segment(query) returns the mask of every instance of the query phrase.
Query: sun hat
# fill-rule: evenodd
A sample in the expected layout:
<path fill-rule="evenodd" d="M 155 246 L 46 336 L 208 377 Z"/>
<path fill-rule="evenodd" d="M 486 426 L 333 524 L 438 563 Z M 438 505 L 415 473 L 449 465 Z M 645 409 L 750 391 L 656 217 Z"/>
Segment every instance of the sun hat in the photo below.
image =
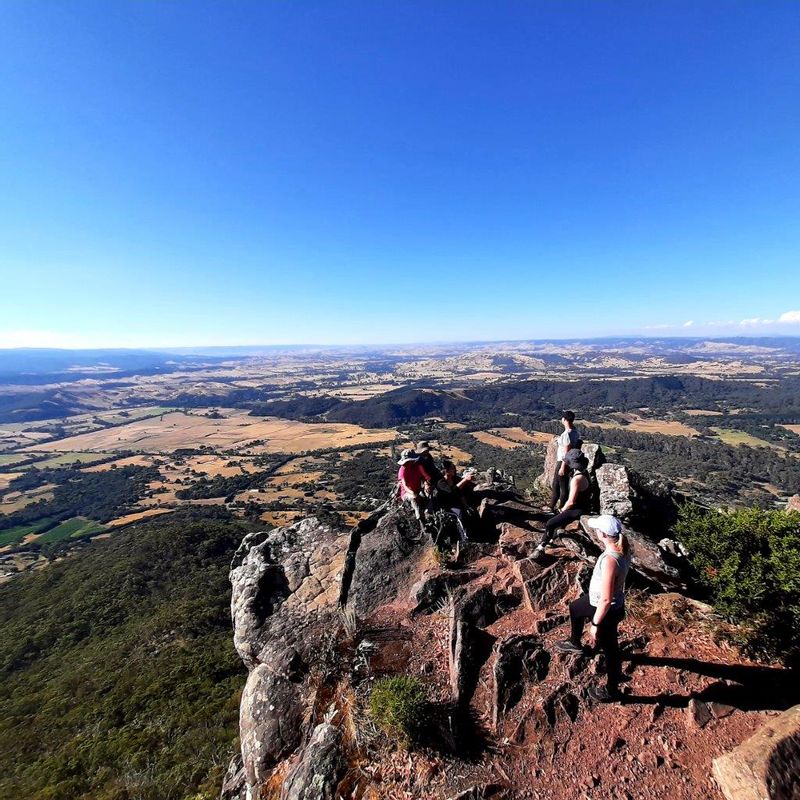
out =
<path fill-rule="evenodd" d="M 425 452 L 429 452 L 431 448 L 429 441 L 423 440 L 418 443 L 416 448 L 418 453 L 420 454 Z"/>
<path fill-rule="evenodd" d="M 414 462 L 418 460 L 418 454 L 412 449 L 406 449 L 401 452 L 401 458 L 397 463 L 402 466 L 404 464 L 408 462 Z"/>
<path fill-rule="evenodd" d="M 585 470 L 588 466 L 589 462 L 587 457 L 580 450 L 574 449 L 568 451 L 565 455 L 563 460 L 569 468 L 574 469 Z"/>
<path fill-rule="evenodd" d="M 589 517 L 588 524 L 590 527 L 600 531 L 606 536 L 610 538 L 618 538 L 623 530 L 622 522 L 614 516 L 609 514 L 602 514 L 596 517 Z"/>

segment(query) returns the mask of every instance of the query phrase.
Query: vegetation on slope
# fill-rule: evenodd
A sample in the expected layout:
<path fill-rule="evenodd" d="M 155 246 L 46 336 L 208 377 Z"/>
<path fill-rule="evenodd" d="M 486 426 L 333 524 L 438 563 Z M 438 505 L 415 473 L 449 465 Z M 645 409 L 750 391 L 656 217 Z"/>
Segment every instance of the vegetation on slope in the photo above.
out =
<path fill-rule="evenodd" d="M 717 610 L 741 624 L 746 632 L 744 643 L 756 654 L 782 658 L 791 666 L 800 666 L 800 513 L 780 510 L 766 511 L 755 508 L 721 511 L 708 511 L 694 504 L 682 507 L 675 531 L 689 549 L 697 581 L 707 591 Z"/>
<path fill-rule="evenodd" d="M 179 800 L 183 798 L 216 798 L 237 734 L 238 702 L 245 671 L 231 643 L 228 572 L 230 557 L 247 530 L 222 510 L 184 510 L 166 519 L 141 524 L 38 572 L 22 575 L 0 589 L 0 707 L 0 744 L 5 766 L 0 778 L 0 796 L 9 800 L 66 800 L 81 796 L 101 800 Z"/>

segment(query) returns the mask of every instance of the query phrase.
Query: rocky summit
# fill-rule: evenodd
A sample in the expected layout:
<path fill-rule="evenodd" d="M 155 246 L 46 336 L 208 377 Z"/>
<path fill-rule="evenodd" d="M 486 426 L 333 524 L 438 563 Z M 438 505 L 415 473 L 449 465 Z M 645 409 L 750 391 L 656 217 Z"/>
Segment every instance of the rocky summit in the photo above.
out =
<path fill-rule="evenodd" d="M 538 561 L 530 558 L 548 517 L 504 476 L 491 471 L 480 476 L 480 531 L 455 553 L 440 554 L 406 508 L 389 502 L 344 534 L 312 518 L 243 539 L 230 570 L 235 647 L 250 672 L 240 700 L 240 751 L 232 761 L 222 788 L 222 800 L 312 800 L 400 798 L 534 798 L 541 800 L 571 798 L 785 800 L 799 797 L 796 780 L 800 767 L 800 695 L 790 671 L 746 660 L 723 636 L 727 623 L 687 594 L 685 551 L 664 533 L 677 498 L 667 487 L 652 484 L 609 461 L 597 446 L 587 447 L 597 507 L 624 519 L 633 548 L 627 616 L 620 629 L 625 678 L 622 703 L 592 704 L 586 689 L 601 682 L 605 664 L 590 650 L 564 655 L 554 645 L 568 634 L 568 603 L 585 591 L 597 550 L 584 519 L 569 526 Z M 411 676 L 426 695 L 413 741 L 378 722 L 370 706 L 371 695 L 386 677 Z M 556 454 L 550 446 L 546 471 Z"/>

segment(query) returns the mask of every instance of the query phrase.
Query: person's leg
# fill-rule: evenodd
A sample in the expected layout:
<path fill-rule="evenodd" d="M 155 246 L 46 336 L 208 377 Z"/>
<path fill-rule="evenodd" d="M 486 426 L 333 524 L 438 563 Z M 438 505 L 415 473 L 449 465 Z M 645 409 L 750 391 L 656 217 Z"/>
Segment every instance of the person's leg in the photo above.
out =
<path fill-rule="evenodd" d="M 583 512 L 579 509 L 571 509 L 561 512 L 550 519 L 545 526 L 545 531 L 541 540 L 537 548 L 540 551 L 553 539 L 558 529 L 580 518 Z"/>
<path fill-rule="evenodd" d="M 625 614 L 611 610 L 598 628 L 598 645 L 605 655 L 608 691 L 612 694 L 617 694 L 621 673 L 621 663 L 618 640 L 618 625 Z"/>
<path fill-rule="evenodd" d="M 566 498 L 561 493 L 561 477 L 559 474 L 562 461 L 557 461 L 551 482 L 551 491 L 550 508 L 554 510 L 556 509 L 559 502 L 563 502 Z M 558 500 L 561 495 L 562 499 Z"/>
<path fill-rule="evenodd" d="M 584 627 L 586 619 L 590 618 L 595 613 L 595 607 L 590 604 L 588 594 L 586 594 L 569 604 L 571 628 L 571 633 L 570 640 L 576 645 L 580 646 Z"/>
<path fill-rule="evenodd" d="M 416 518 L 421 521 L 422 517 L 422 512 L 420 504 L 419 499 L 413 495 L 406 494 L 403 499 L 410 504 L 414 513 Z"/>

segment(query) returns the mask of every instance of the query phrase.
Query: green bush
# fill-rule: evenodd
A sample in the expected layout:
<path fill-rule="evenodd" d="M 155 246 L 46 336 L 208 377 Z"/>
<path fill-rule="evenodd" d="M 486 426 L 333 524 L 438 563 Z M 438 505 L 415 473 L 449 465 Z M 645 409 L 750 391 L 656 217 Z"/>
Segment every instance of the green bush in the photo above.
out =
<path fill-rule="evenodd" d="M 800 513 L 780 510 L 766 511 L 756 508 L 721 511 L 708 511 L 688 503 L 681 509 L 676 533 L 689 550 L 698 583 L 706 589 L 717 610 L 744 627 L 744 644 L 755 654 L 778 657 L 791 665 L 800 664 Z"/>
<path fill-rule="evenodd" d="M 407 744 L 417 738 L 423 726 L 428 706 L 427 696 L 423 684 L 416 678 L 403 676 L 382 679 L 376 683 L 371 693 L 369 707 L 370 715 L 377 725 L 383 729 L 386 733 L 397 737 L 402 743 Z"/>

